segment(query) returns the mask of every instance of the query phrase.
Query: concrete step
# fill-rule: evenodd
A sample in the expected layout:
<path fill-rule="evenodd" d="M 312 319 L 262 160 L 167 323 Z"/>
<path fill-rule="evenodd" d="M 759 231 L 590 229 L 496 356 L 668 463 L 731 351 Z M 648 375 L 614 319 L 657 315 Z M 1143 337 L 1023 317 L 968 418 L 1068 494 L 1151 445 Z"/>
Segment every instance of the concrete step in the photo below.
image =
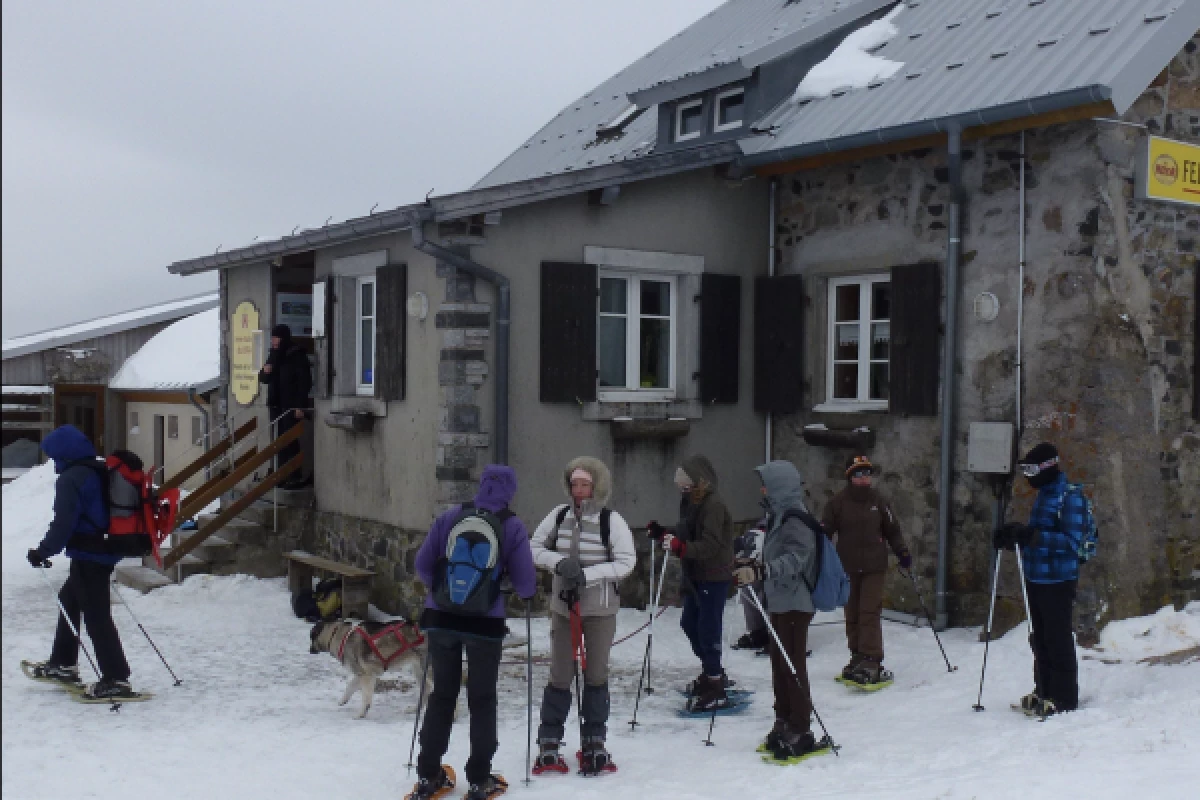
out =
<path fill-rule="evenodd" d="M 195 574 L 211 574 L 212 564 L 189 553 L 182 558 L 178 564 L 170 568 L 159 568 L 152 556 L 148 556 L 143 559 L 143 566 L 157 572 L 170 580 L 174 581 L 176 574 L 181 581 Z M 164 561 L 172 548 L 160 548 L 160 554 Z"/>
<path fill-rule="evenodd" d="M 172 580 L 156 570 L 142 565 L 130 563 L 118 565 L 114 572 L 114 578 L 122 585 L 136 590 L 143 593 L 172 584 Z M 120 602 L 114 597 L 113 602 Z"/>
<path fill-rule="evenodd" d="M 262 546 L 266 544 L 268 532 L 261 523 L 247 519 L 235 518 L 224 525 L 216 535 L 223 539 L 236 545 Z M 212 519 L 216 515 L 206 515 L 208 519 L 201 518 L 201 526 Z"/>
<path fill-rule="evenodd" d="M 279 505 L 291 507 L 310 509 L 315 506 L 315 494 L 312 486 L 300 489 L 293 490 L 277 489 L 269 491 L 249 509 L 243 512 L 240 516 L 250 519 L 256 519 L 270 526 L 272 505 L 276 498 Z M 238 499 L 246 494 L 246 489 L 236 488 L 231 491 L 234 500 Z M 255 512 L 254 509 L 266 509 L 265 515 L 262 511 Z"/>
<path fill-rule="evenodd" d="M 235 560 L 238 544 L 230 541 L 221 534 L 214 534 L 191 551 L 189 555 L 207 563 L 214 564 L 228 563 Z M 194 535 L 194 532 L 185 531 L 172 537 L 167 546 L 161 549 L 164 558 L 167 551 L 185 541 L 189 534 Z"/>

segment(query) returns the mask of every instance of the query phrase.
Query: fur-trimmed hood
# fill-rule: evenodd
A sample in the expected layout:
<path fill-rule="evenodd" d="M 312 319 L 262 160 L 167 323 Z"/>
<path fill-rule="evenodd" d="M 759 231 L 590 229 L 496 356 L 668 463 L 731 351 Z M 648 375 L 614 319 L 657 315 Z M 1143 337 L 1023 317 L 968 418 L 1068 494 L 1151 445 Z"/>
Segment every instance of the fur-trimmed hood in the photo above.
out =
<path fill-rule="evenodd" d="M 593 457 L 581 456 L 570 461 L 564 471 L 564 489 L 569 501 L 571 499 L 570 488 L 570 475 L 577 469 L 582 469 L 591 475 L 593 483 L 593 495 L 592 500 L 597 508 L 608 507 L 611 499 L 612 487 L 611 473 L 606 465 L 601 461 Z"/>

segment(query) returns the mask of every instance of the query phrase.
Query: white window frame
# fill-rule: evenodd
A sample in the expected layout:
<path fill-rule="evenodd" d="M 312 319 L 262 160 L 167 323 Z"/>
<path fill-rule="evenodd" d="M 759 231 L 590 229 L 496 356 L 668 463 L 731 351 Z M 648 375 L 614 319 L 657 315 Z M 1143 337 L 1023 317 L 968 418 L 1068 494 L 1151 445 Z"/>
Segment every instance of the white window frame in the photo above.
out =
<path fill-rule="evenodd" d="M 674 400 L 676 396 L 678 360 L 677 344 L 679 324 L 678 303 L 679 287 L 678 274 L 660 273 L 602 268 L 598 272 L 597 292 L 602 279 L 620 279 L 626 281 L 626 387 L 597 387 L 597 399 L 601 402 L 645 402 Z M 670 320 L 668 386 L 664 388 L 643 388 L 639 387 L 640 347 L 640 285 L 642 281 L 664 283 L 670 285 Z M 597 382 L 599 379 L 599 336 L 597 336 Z M 597 320 L 600 314 L 598 306 Z"/>
<path fill-rule="evenodd" d="M 378 299 L 376 289 L 376 279 L 373 274 L 368 276 L 361 276 L 355 280 L 355 378 L 356 394 L 360 396 L 375 396 L 375 375 L 378 358 L 377 339 L 378 319 Z M 366 319 L 372 320 L 372 382 L 367 384 L 362 381 L 362 322 Z M 372 288 L 372 314 L 366 318 L 362 312 L 362 287 L 369 284 Z"/>
<path fill-rule="evenodd" d="M 873 285 L 881 283 L 891 283 L 890 273 L 874 274 L 832 278 L 828 282 L 827 298 L 826 401 L 816 407 L 814 411 L 837 412 L 888 411 L 888 400 L 869 399 L 870 377 L 870 364 L 887 362 L 882 359 L 870 358 L 871 324 L 880 320 L 871 320 L 871 292 Z M 859 348 L 858 365 L 859 369 L 857 397 L 852 399 L 834 397 L 834 375 L 836 343 L 836 296 L 838 287 L 857 285 L 860 290 Z M 889 368 L 889 396 L 891 374 Z"/>
<path fill-rule="evenodd" d="M 703 105 L 703 98 L 699 98 L 695 100 L 681 103 L 676 106 L 675 115 L 675 134 L 674 141 L 679 142 L 692 140 L 700 138 L 704 134 L 702 109 Z M 701 129 L 694 133 L 682 134 L 682 120 L 684 112 L 698 107 L 701 109 Z"/>
<path fill-rule="evenodd" d="M 719 133 L 743 127 L 745 119 L 745 90 L 744 86 L 719 92 L 716 96 L 713 109 L 713 129 L 715 133 Z M 726 98 L 730 97 L 741 94 L 743 106 L 743 118 L 735 122 L 727 123 L 723 125 L 720 122 L 720 115 L 721 101 Z"/>

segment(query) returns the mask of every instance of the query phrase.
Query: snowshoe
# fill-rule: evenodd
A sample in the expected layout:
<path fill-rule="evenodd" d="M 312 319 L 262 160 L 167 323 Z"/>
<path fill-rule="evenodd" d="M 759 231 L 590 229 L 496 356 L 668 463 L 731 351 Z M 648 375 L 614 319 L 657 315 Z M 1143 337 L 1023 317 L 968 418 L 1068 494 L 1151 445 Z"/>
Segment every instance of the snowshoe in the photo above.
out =
<path fill-rule="evenodd" d="M 54 665 L 47 661 L 35 662 L 24 660 L 19 663 L 22 670 L 26 676 L 33 680 L 57 686 L 71 692 L 83 692 L 87 687 L 80 679 L 77 667 L 67 667 Z"/>
<path fill-rule="evenodd" d="M 435 800 L 449 794 L 455 787 L 456 775 L 454 769 L 448 765 L 442 765 L 440 774 L 432 779 L 420 779 L 414 786 L 413 790 L 405 796 L 404 800 Z"/>
<path fill-rule="evenodd" d="M 1022 698 L 1020 706 L 1013 704 L 1014 710 L 1020 710 L 1028 716 L 1033 718 L 1037 718 L 1043 721 L 1049 717 L 1060 712 L 1052 700 L 1036 697 L 1026 706 L 1028 696 Z"/>
<path fill-rule="evenodd" d="M 472 783 L 464 796 L 464 800 L 487 800 L 504 794 L 508 788 L 508 783 L 501 775 L 493 774 L 477 785 Z"/>
<path fill-rule="evenodd" d="M 764 763 L 780 765 L 790 765 L 797 764 L 816 756 L 825 755 L 833 752 L 836 747 L 830 737 L 824 736 L 817 742 L 810 732 L 793 737 L 789 737 L 771 752 L 761 757 Z"/>
<path fill-rule="evenodd" d="M 123 680 L 101 679 L 100 681 L 90 685 L 83 691 L 78 693 L 73 693 L 73 697 L 80 702 L 91 704 L 109 703 L 118 704 L 129 702 L 141 702 L 154 698 L 152 693 L 134 691 L 128 681 Z"/>
<path fill-rule="evenodd" d="M 601 744 L 600 746 L 592 746 L 585 750 L 577 751 L 576 755 L 579 766 L 580 775 L 594 776 L 617 771 L 617 767 L 613 761 L 611 755 Z"/>
<path fill-rule="evenodd" d="M 839 675 L 835 680 L 849 687 L 871 692 L 880 690 L 891 686 L 894 682 L 894 675 L 888 670 L 884 669 L 882 665 L 869 659 L 864 659 L 851 673 L 849 677 Z"/>
<path fill-rule="evenodd" d="M 535 775 L 541 775 L 546 773 L 559 774 L 569 774 L 569 767 L 561 755 L 557 743 L 553 744 L 541 744 L 531 771 Z"/>

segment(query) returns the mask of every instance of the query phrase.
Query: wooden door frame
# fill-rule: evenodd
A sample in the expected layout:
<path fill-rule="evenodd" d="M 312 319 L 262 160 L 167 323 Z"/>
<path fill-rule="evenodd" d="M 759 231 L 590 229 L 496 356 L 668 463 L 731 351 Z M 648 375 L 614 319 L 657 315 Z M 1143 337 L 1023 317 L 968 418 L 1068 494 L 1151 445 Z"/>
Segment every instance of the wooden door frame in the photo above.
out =
<path fill-rule="evenodd" d="M 106 436 L 105 413 L 106 409 L 105 398 L 107 387 L 103 384 L 54 384 L 54 410 L 55 428 L 65 424 L 70 421 L 58 419 L 59 403 L 59 398 L 65 396 L 85 396 L 90 395 L 96 398 L 96 439 L 93 443 L 98 453 L 105 453 Z"/>

